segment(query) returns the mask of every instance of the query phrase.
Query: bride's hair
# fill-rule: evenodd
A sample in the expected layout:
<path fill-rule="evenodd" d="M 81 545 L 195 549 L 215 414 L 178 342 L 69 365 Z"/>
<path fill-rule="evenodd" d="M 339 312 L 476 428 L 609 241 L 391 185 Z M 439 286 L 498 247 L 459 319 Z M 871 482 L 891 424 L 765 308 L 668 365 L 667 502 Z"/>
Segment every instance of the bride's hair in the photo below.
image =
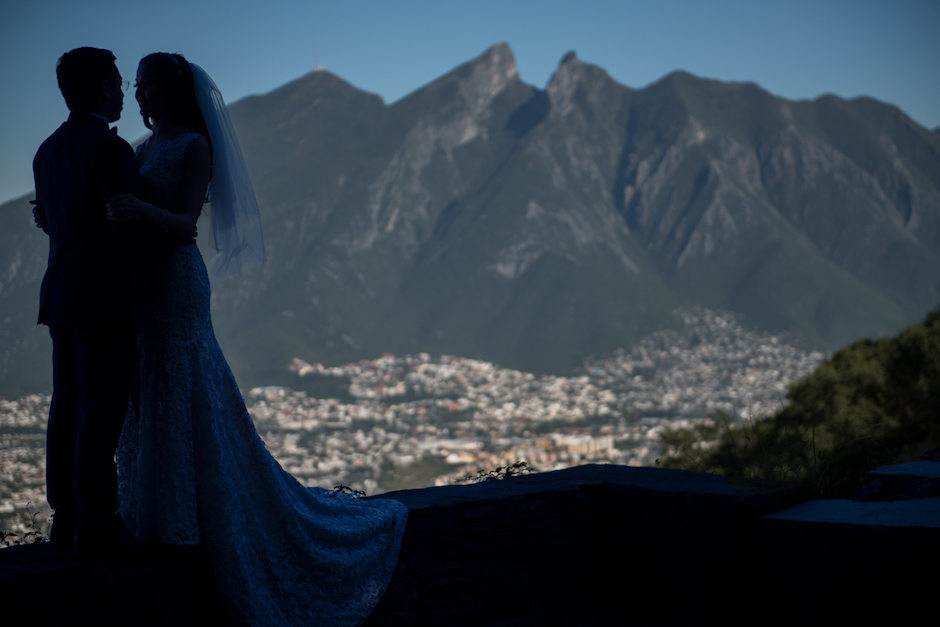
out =
<path fill-rule="evenodd" d="M 179 53 L 174 54 L 158 52 L 145 56 L 139 64 L 147 64 L 155 73 L 162 87 L 168 91 L 171 110 L 171 114 L 176 122 L 191 129 L 204 137 L 210 146 L 210 159 L 212 154 L 212 145 L 204 118 L 196 100 L 193 75 L 189 62 Z M 146 128 L 153 129 L 149 117 L 143 117 Z"/>

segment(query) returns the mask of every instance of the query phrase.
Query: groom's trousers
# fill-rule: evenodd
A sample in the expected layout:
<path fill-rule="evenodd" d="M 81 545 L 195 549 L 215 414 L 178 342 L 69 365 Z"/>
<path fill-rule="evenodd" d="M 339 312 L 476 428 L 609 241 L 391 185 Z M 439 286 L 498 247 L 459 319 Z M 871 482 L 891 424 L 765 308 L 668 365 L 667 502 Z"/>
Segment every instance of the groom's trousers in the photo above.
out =
<path fill-rule="evenodd" d="M 137 327 L 125 325 L 79 327 L 49 326 L 53 344 L 54 389 L 47 430 L 47 497 L 51 507 L 71 510 L 76 514 L 80 526 L 83 522 L 93 525 L 112 519 L 118 507 L 117 488 L 117 473 L 114 458 L 126 411 L 134 372 L 137 364 Z"/>

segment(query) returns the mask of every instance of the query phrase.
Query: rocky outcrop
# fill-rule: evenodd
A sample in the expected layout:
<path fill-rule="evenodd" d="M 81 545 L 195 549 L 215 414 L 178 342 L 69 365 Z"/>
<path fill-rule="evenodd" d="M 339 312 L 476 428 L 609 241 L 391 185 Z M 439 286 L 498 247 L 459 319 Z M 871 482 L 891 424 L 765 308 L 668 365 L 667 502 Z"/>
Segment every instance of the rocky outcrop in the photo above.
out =
<path fill-rule="evenodd" d="M 940 497 L 940 464 L 935 461 L 919 461 L 902 464 L 882 467 L 868 473 L 865 487 L 853 498 L 860 501 L 896 501 Z"/>

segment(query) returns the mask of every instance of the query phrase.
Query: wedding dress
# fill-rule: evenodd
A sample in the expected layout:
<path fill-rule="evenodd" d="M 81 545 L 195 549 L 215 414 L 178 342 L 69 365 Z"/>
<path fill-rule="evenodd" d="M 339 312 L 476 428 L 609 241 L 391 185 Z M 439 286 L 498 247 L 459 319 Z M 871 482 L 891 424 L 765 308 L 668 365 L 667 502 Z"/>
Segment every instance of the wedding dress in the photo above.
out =
<path fill-rule="evenodd" d="M 221 597 L 248 625 L 359 625 L 366 619 L 388 584 L 395 566 L 407 516 L 405 505 L 390 499 L 365 500 L 318 488 L 306 488 L 278 465 L 258 435 L 213 333 L 209 309 L 210 289 L 205 265 L 196 245 L 181 245 L 159 263 L 154 278 L 154 322 L 138 332 L 139 370 L 118 451 L 120 511 L 128 531 L 140 540 L 183 545 L 206 543 Z M 179 203 L 183 156 L 195 133 L 159 144 L 140 171 L 146 201 L 174 212 Z"/>

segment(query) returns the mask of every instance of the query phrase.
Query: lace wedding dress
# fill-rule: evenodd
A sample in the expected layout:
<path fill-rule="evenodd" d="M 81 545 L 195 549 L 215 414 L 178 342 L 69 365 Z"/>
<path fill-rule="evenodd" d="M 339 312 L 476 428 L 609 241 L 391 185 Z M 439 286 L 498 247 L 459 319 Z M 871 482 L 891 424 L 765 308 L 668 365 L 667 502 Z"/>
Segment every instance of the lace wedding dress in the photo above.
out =
<path fill-rule="evenodd" d="M 407 509 L 396 500 L 362 500 L 348 495 L 302 485 L 275 462 L 255 429 L 233 377 L 214 336 L 209 309 L 210 288 L 205 266 L 196 245 L 183 245 L 161 262 L 154 278 L 154 322 L 139 332 L 139 372 L 118 450 L 120 511 L 128 531 L 140 540 L 187 545 L 206 543 L 221 597 L 248 625 L 361 625 L 384 592 L 395 566 L 407 516 Z M 199 135 L 189 134 L 157 146 L 140 171 L 146 201 L 173 211 L 178 207 L 184 150 Z"/>

